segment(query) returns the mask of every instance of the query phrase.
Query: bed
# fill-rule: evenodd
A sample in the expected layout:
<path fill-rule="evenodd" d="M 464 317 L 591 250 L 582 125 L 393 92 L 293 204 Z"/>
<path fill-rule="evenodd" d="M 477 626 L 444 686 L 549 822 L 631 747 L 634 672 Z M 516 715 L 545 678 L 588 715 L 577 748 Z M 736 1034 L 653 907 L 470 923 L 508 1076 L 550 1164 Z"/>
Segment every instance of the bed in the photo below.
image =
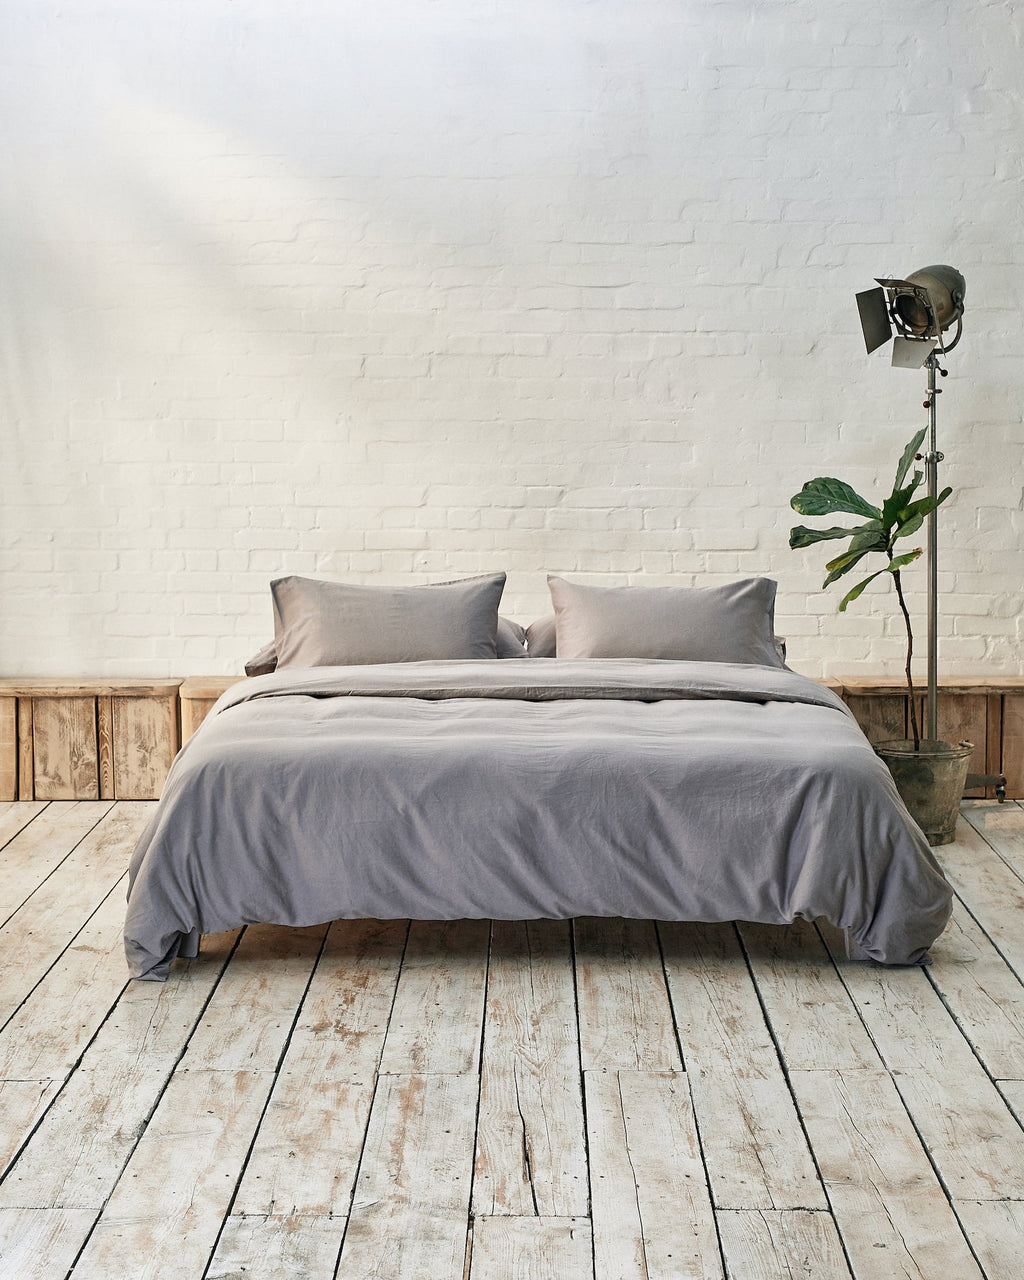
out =
<path fill-rule="evenodd" d="M 625 596 L 596 601 L 603 628 L 579 604 L 577 583 L 555 586 L 557 657 L 497 657 L 497 623 L 487 606 L 489 648 L 486 656 L 422 657 L 423 619 L 416 644 L 385 661 L 290 661 L 228 690 L 175 761 L 156 810 L 132 857 L 124 944 L 131 977 L 162 981 L 175 958 L 195 955 L 201 935 L 261 921 L 305 926 L 339 918 L 524 919 L 586 916 L 779 923 L 823 917 L 845 931 L 851 956 L 891 964 L 921 963 L 948 920 L 952 893 L 924 837 L 906 812 L 887 771 L 838 697 L 783 665 L 770 629 L 774 584 L 753 591 L 760 640 L 750 651 L 720 644 L 722 627 L 735 634 L 752 601 L 730 598 L 714 618 L 715 659 L 702 656 L 692 634 L 683 651 L 697 656 L 608 656 L 593 649 L 636 647 L 637 606 L 648 649 L 662 645 L 651 600 Z M 352 646 L 332 647 L 316 635 L 315 656 L 352 658 Z M 334 635 L 340 621 L 319 603 L 310 612 Z M 287 615 L 277 628 L 278 654 L 291 652 Z M 678 653 L 678 608 L 668 644 Z M 607 639 L 617 628 L 631 632 L 631 640 Z"/>

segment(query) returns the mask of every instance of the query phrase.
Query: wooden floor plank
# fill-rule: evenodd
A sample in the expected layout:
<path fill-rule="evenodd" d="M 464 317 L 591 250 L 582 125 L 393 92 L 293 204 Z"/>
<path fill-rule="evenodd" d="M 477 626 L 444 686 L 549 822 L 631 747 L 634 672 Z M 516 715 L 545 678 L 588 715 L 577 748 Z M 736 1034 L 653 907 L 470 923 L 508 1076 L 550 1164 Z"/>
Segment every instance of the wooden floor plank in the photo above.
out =
<path fill-rule="evenodd" d="M 939 861 L 958 895 L 973 916 L 982 922 L 984 929 L 1018 977 L 1024 981 L 1024 931 L 1019 924 L 1024 917 L 1024 883 L 968 821 L 958 824 L 956 841 L 937 850 Z"/>
<path fill-rule="evenodd" d="M 921 966 L 887 967 L 850 962 L 833 955 L 845 983 L 951 1195 L 969 1199 L 1000 1199 L 1019 1192 L 1024 1185 L 1024 1132 L 1009 1113 L 1004 1102 L 947 1011 Z"/>
<path fill-rule="evenodd" d="M 738 927 L 773 1034 L 788 1068 L 805 1069 L 879 1069 L 880 1058 L 835 968 L 816 927 L 808 921 L 797 921 L 786 927 L 743 923 Z"/>
<path fill-rule="evenodd" d="M 65 1275 L 72 1265 L 84 1239 L 88 1235 L 96 1216 L 94 1211 L 78 1209 L 39 1208 L 35 1209 L 0 1209 L 0 1274 L 7 1280 L 54 1280 Z"/>
<path fill-rule="evenodd" d="M 13 801 L 0 804 L 0 849 L 2 849 L 45 809 L 49 801 Z"/>
<path fill-rule="evenodd" d="M 572 1219 L 588 1213 L 588 1188 L 577 1021 L 568 923 L 563 921 L 494 922 L 492 928 L 473 1201 L 475 1214 Z"/>
<path fill-rule="evenodd" d="M 192 1031 L 229 956 L 234 934 L 208 938 L 205 964 L 190 962 L 174 966 L 166 984 L 129 983 L 85 1053 L 79 1065 L 0 1188 L 0 1207 L 30 1207 L 53 1205 L 100 1210 L 112 1192 L 135 1144 L 180 1058 L 182 1044 Z M 215 952 L 221 954 L 220 968 L 211 961 Z"/>
<path fill-rule="evenodd" d="M 0 929 L 0 945 L 5 959 L 0 969 L 0 1026 L 11 1016 L 34 985 L 39 982 L 125 872 L 127 858 L 152 809 L 146 804 L 124 803 L 113 809 L 105 802 L 68 806 L 55 847 L 62 849 L 73 840 L 74 844 L 47 878 Z M 47 822 L 52 811 L 63 807 L 52 804 L 26 831 L 26 835 Z M 18 837 L 7 848 L 18 844 Z"/>
<path fill-rule="evenodd" d="M 339 1280 L 463 1280 L 466 1257 L 478 1078 L 473 1073 L 380 1076 L 337 1276 Z"/>
<path fill-rule="evenodd" d="M 716 1208 L 739 1209 L 824 1209 L 828 1206 L 781 1065 L 732 925 L 663 924 L 659 926 L 664 951 L 665 967 Z"/>
<path fill-rule="evenodd" d="M 932 1169 L 890 1076 L 884 1071 L 800 1070 L 790 1072 L 793 1087 L 856 1280 L 951 1280 L 982 1280 L 949 1202 Z"/>
<path fill-rule="evenodd" d="M 1024 1203 L 1020 1199 L 1008 1201 L 957 1201 L 955 1207 L 966 1234 L 981 1264 L 990 1280 L 1011 1280 L 1020 1275 L 1024 1256 Z"/>
<path fill-rule="evenodd" d="M 235 1214 L 302 1220 L 347 1215 L 373 1097 L 374 1083 L 397 981 L 407 928 L 403 921 L 338 921 L 331 928 L 276 1081 L 234 1204 Z"/>
<path fill-rule="evenodd" d="M 1020 880 L 1024 881 L 1024 806 L 1015 803 L 1005 804 L 989 801 L 964 804 L 963 815 L 970 824 L 1011 868 Z"/>
<path fill-rule="evenodd" d="M 473 1224 L 472 1257 L 469 1280 L 594 1280 L 592 1234 L 588 1218 L 478 1216 Z"/>
<path fill-rule="evenodd" d="M 201 1277 L 209 1261 L 230 1205 L 237 1179 L 274 1079 L 271 1071 L 176 1070 L 103 1212 L 74 1270 L 74 1280 L 108 1280 L 113 1276 L 132 1276 L 134 1280 L 165 1280 L 166 1276 Z"/>
<path fill-rule="evenodd" d="M 209 1269 L 202 1280 L 249 1280 L 253 1277 L 266 1277 L 270 1280 L 328 1280 L 333 1276 L 346 1225 L 345 1217 L 324 1217 L 304 1215 L 244 1215 L 233 1213 L 226 1222 Z"/>
<path fill-rule="evenodd" d="M 4 922 L 33 895 L 52 873 L 113 807 L 110 801 L 53 802 L 0 849 L 0 925 Z"/>
<path fill-rule="evenodd" d="M 1024 1078 L 1024 986 L 1008 968 L 986 934 L 957 900 L 950 924 L 932 948 L 933 964 L 928 971 L 928 975 L 989 1073 L 996 1078 Z"/>
<path fill-rule="evenodd" d="M 591 1071 L 585 1077 L 592 1192 L 595 1280 L 722 1280 L 723 1268 L 685 1073 L 606 1072 Z"/>
<path fill-rule="evenodd" d="M 486 979 L 489 922 L 480 919 L 437 922 L 413 921 L 380 1066 L 385 1074 L 450 1074 L 474 1072 L 478 1069 Z"/>
<path fill-rule="evenodd" d="M 720 1211 L 717 1216 L 723 1252 L 730 1280 L 779 1280 L 784 1277 L 800 1277 L 804 1280 L 844 1280 L 851 1275 L 834 1221 L 829 1213 L 798 1210 L 768 1211 Z"/>
<path fill-rule="evenodd" d="M 655 928 L 651 921 L 585 918 L 573 921 L 582 1065 L 587 1070 L 611 1070 L 672 1071 L 682 1069 Z"/>

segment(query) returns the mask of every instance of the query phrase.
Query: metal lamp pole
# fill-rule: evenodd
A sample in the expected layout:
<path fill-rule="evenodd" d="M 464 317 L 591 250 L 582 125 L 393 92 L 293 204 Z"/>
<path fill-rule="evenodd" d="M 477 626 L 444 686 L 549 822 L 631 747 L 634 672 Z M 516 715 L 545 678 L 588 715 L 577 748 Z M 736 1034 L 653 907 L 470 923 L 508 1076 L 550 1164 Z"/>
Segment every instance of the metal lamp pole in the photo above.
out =
<path fill-rule="evenodd" d="M 938 621 L 937 536 L 937 511 L 933 509 L 927 517 L 927 700 L 926 737 L 933 741 L 938 740 L 937 721 L 937 645 Z M 928 412 L 928 451 L 924 456 L 927 497 L 935 499 L 938 493 L 938 464 L 945 456 L 937 450 L 936 423 L 936 401 L 941 389 L 936 387 L 936 371 L 945 378 L 947 371 L 939 367 L 937 354 L 933 351 L 926 362 L 928 371 L 927 398 L 924 404 Z"/>

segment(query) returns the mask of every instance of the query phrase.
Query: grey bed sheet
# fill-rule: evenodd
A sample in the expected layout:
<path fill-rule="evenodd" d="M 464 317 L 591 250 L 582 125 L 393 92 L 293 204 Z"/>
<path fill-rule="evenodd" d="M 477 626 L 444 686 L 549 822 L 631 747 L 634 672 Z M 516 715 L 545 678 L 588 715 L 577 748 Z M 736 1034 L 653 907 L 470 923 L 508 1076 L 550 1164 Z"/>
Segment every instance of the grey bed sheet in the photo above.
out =
<path fill-rule="evenodd" d="M 245 681 L 226 692 L 174 762 L 159 804 L 132 857 L 124 944 L 132 977 L 163 981 L 175 956 L 195 955 L 199 935 L 257 922 L 309 925 L 338 918 L 519 919 L 588 916 L 781 923 L 823 917 L 846 931 L 851 955 L 891 963 L 920 963 L 948 920 L 952 893 L 927 843 L 900 801 L 889 774 L 840 700 L 828 690 L 786 669 L 658 660 L 509 659 L 287 670 Z"/>

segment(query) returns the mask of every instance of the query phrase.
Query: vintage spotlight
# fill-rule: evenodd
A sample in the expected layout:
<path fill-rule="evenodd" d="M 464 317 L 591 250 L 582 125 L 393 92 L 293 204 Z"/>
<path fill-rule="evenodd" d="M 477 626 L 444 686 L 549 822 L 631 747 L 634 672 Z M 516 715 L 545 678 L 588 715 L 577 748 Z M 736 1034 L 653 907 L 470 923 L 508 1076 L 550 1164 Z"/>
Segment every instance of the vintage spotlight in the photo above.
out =
<path fill-rule="evenodd" d="M 896 367 L 921 368 L 936 348 L 943 354 L 955 347 L 961 336 L 966 287 L 963 275 L 949 265 L 932 265 L 911 273 L 906 279 L 876 278 L 879 287 L 856 294 L 866 348 L 869 354 L 886 343 L 896 330 L 891 364 Z M 955 323 L 957 328 L 952 340 L 947 342 L 942 335 Z"/>

